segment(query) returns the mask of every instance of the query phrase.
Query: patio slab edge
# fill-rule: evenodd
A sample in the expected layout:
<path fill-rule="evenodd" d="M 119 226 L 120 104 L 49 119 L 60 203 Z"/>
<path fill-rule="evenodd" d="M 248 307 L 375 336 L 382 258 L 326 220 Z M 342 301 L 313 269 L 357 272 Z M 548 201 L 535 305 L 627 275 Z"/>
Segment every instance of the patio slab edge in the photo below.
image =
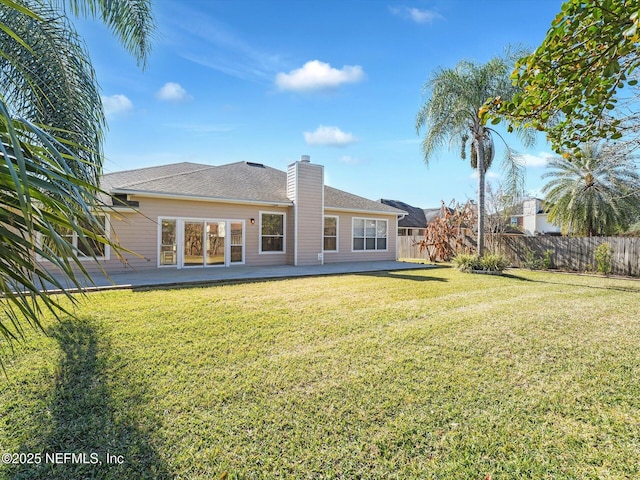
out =
<path fill-rule="evenodd" d="M 70 287 L 64 291 L 68 293 L 89 293 L 114 290 L 132 290 L 139 291 L 159 289 L 202 287 L 212 285 L 222 285 L 302 278 L 372 273 L 429 269 L 438 267 L 437 265 L 406 262 L 395 262 L 395 265 L 372 265 L 368 263 L 359 267 L 325 271 L 317 270 L 313 267 L 298 267 L 290 266 L 283 272 L 269 273 L 266 266 L 263 271 L 252 271 L 248 269 L 240 272 L 234 272 L 226 277 L 176 280 L 166 281 L 157 278 L 153 279 L 146 279 L 153 272 L 145 272 L 141 274 L 136 272 L 113 274 L 109 278 L 102 276 L 103 281 L 110 281 L 113 283 L 88 285 L 82 288 Z M 122 277 L 133 275 L 133 280 L 124 284 Z M 46 292 L 53 294 L 65 293 L 59 289 L 51 289 Z"/>

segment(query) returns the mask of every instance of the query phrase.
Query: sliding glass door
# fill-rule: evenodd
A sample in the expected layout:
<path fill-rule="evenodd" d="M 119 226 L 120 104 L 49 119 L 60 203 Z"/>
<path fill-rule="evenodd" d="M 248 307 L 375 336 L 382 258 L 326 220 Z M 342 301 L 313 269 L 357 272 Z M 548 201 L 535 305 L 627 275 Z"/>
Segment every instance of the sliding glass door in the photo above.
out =
<path fill-rule="evenodd" d="M 184 223 L 184 238 L 183 236 L 184 247 L 183 266 L 202 266 L 204 263 L 204 222 L 193 222 L 189 221 Z"/>
<path fill-rule="evenodd" d="M 160 258 L 159 265 L 175 265 L 179 267 L 226 266 L 244 263 L 244 222 L 233 220 L 162 219 L 161 218 L 160 246 Z M 176 253 L 181 253 L 178 259 Z"/>
<path fill-rule="evenodd" d="M 209 266 L 212 265 L 225 265 L 225 253 L 226 247 L 225 242 L 226 222 L 222 221 L 223 222 L 206 222 L 206 254 L 205 264 Z"/>

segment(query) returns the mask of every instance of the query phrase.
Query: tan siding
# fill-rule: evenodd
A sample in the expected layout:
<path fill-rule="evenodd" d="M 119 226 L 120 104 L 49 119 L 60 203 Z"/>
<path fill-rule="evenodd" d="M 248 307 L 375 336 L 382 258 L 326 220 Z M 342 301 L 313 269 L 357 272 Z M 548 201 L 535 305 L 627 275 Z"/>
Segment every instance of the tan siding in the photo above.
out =
<path fill-rule="evenodd" d="M 338 216 L 338 252 L 325 252 L 324 257 L 325 263 L 333 263 L 355 261 L 371 261 L 396 260 L 397 222 L 397 217 L 394 215 L 386 215 L 359 213 L 349 213 L 333 211 L 327 208 L 324 215 L 329 215 Z M 388 220 L 387 239 L 387 251 L 352 251 L 352 221 L 354 217 L 359 218 L 383 219 Z"/>
<path fill-rule="evenodd" d="M 121 246 L 136 253 L 123 253 L 125 263 L 120 262 L 112 252 L 110 260 L 103 263 L 107 272 L 117 272 L 132 268 L 139 270 L 154 269 L 158 267 L 158 237 L 159 233 L 158 222 L 159 218 L 211 219 L 245 220 L 245 264 L 254 266 L 281 265 L 291 262 L 293 245 L 291 220 L 293 216 L 291 207 L 259 206 L 139 197 L 133 195 L 132 200 L 141 202 L 137 213 L 129 212 L 111 216 L 112 238 L 116 238 Z M 260 233 L 259 228 L 259 211 L 281 212 L 286 213 L 287 221 L 285 254 L 259 254 Z M 88 271 L 96 271 L 98 268 L 87 262 Z M 250 221 L 251 217 L 256 220 L 253 226 Z"/>
<path fill-rule="evenodd" d="M 297 223 L 297 265 L 317 265 L 323 262 L 317 256 L 322 253 L 323 209 L 323 195 L 324 187 L 322 166 L 303 162 L 298 162 L 297 167 L 297 187 L 295 204 Z"/>
<path fill-rule="evenodd" d="M 324 252 L 324 262 L 329 263 L 352 261 L 394 260 L 396 256 L 396 243 L 397 219 L 395 215 L 338 212 L 323 208 L 324 184 L 324 171 L 322 166 L 303 162 L 297 162 L 288 168 L 287 193 L 295 204 L 296 212 L 293 207 L 246 205 L 187 200 L 152 198 L 141 196 L 132 196 L 130 200 L 139 202 L 139 209 L 111 214 L 112 237 L 123 247 L 135 253 L 123 253 L 123 263 L 112 251 L 111 260 L 104 262 L 105 270 L 115 273 L 128 269 L 149 270 L 158 268 L 159 218 L 210 220 L 235 220 L 244 221 L 244 264 L 258 266 L 293 264 L 297 260 L 298 265 L 319 265 L 318 254 L 322 252 L 324 215 L 338 216 L 338 252 Z M 383 219 L 388 220 L 387 240 L 388 246 L 387 251 L 352 251 L 352 221 L 353 217 Z M 285 253 L 259 253 L 260 231 L 260 212 L 286 213 Z M 97 266 L 91 262 L 86 262 L 87 269 L 92 272 L 97 270 Z M 293 255 L 297 232 L 297 257 Z M 256 222 L 251 224 L 252 217 Z"/>

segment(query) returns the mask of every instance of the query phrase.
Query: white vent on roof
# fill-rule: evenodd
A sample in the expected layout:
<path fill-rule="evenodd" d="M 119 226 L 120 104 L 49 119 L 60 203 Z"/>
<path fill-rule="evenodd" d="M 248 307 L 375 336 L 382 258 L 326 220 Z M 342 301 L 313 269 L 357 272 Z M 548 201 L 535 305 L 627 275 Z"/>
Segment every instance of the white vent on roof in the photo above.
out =
<path fill-rule="evenodd" d="M 304 163 L 310 163 L 310 156 L 308 155 L 301 155 L 301 157 L 300 161 Z"/>

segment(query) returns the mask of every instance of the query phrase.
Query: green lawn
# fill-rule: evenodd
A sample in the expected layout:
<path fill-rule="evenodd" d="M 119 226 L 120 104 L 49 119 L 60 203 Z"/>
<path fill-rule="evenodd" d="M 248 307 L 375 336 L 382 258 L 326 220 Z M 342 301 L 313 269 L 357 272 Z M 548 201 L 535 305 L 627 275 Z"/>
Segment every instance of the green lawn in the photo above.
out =
<path fill-rule="evenodd" d="M 43 454 L 40 465 L 0 465 L 0 478 L 32 479 L 137 478 L 215 479 L 228 472 L 228 478 L 569 479 L 609 479 L 640 478 L 640 281 L 512 270 L 505 277 L 463 274 L 447 267 L 427 270 L 285 280 L 185 289 L 93 293 L 77 308 L 81 322 L 47 322 L 51 337 L 33 334 L 5 362 L 8 378 L 0 379 L 0 452 Z M 60 452 L 95 454 L 103 464 L 46 464 L 44 454 Z M 123 464 L 106 464 L 106 453 L 122 456 Z"/>

